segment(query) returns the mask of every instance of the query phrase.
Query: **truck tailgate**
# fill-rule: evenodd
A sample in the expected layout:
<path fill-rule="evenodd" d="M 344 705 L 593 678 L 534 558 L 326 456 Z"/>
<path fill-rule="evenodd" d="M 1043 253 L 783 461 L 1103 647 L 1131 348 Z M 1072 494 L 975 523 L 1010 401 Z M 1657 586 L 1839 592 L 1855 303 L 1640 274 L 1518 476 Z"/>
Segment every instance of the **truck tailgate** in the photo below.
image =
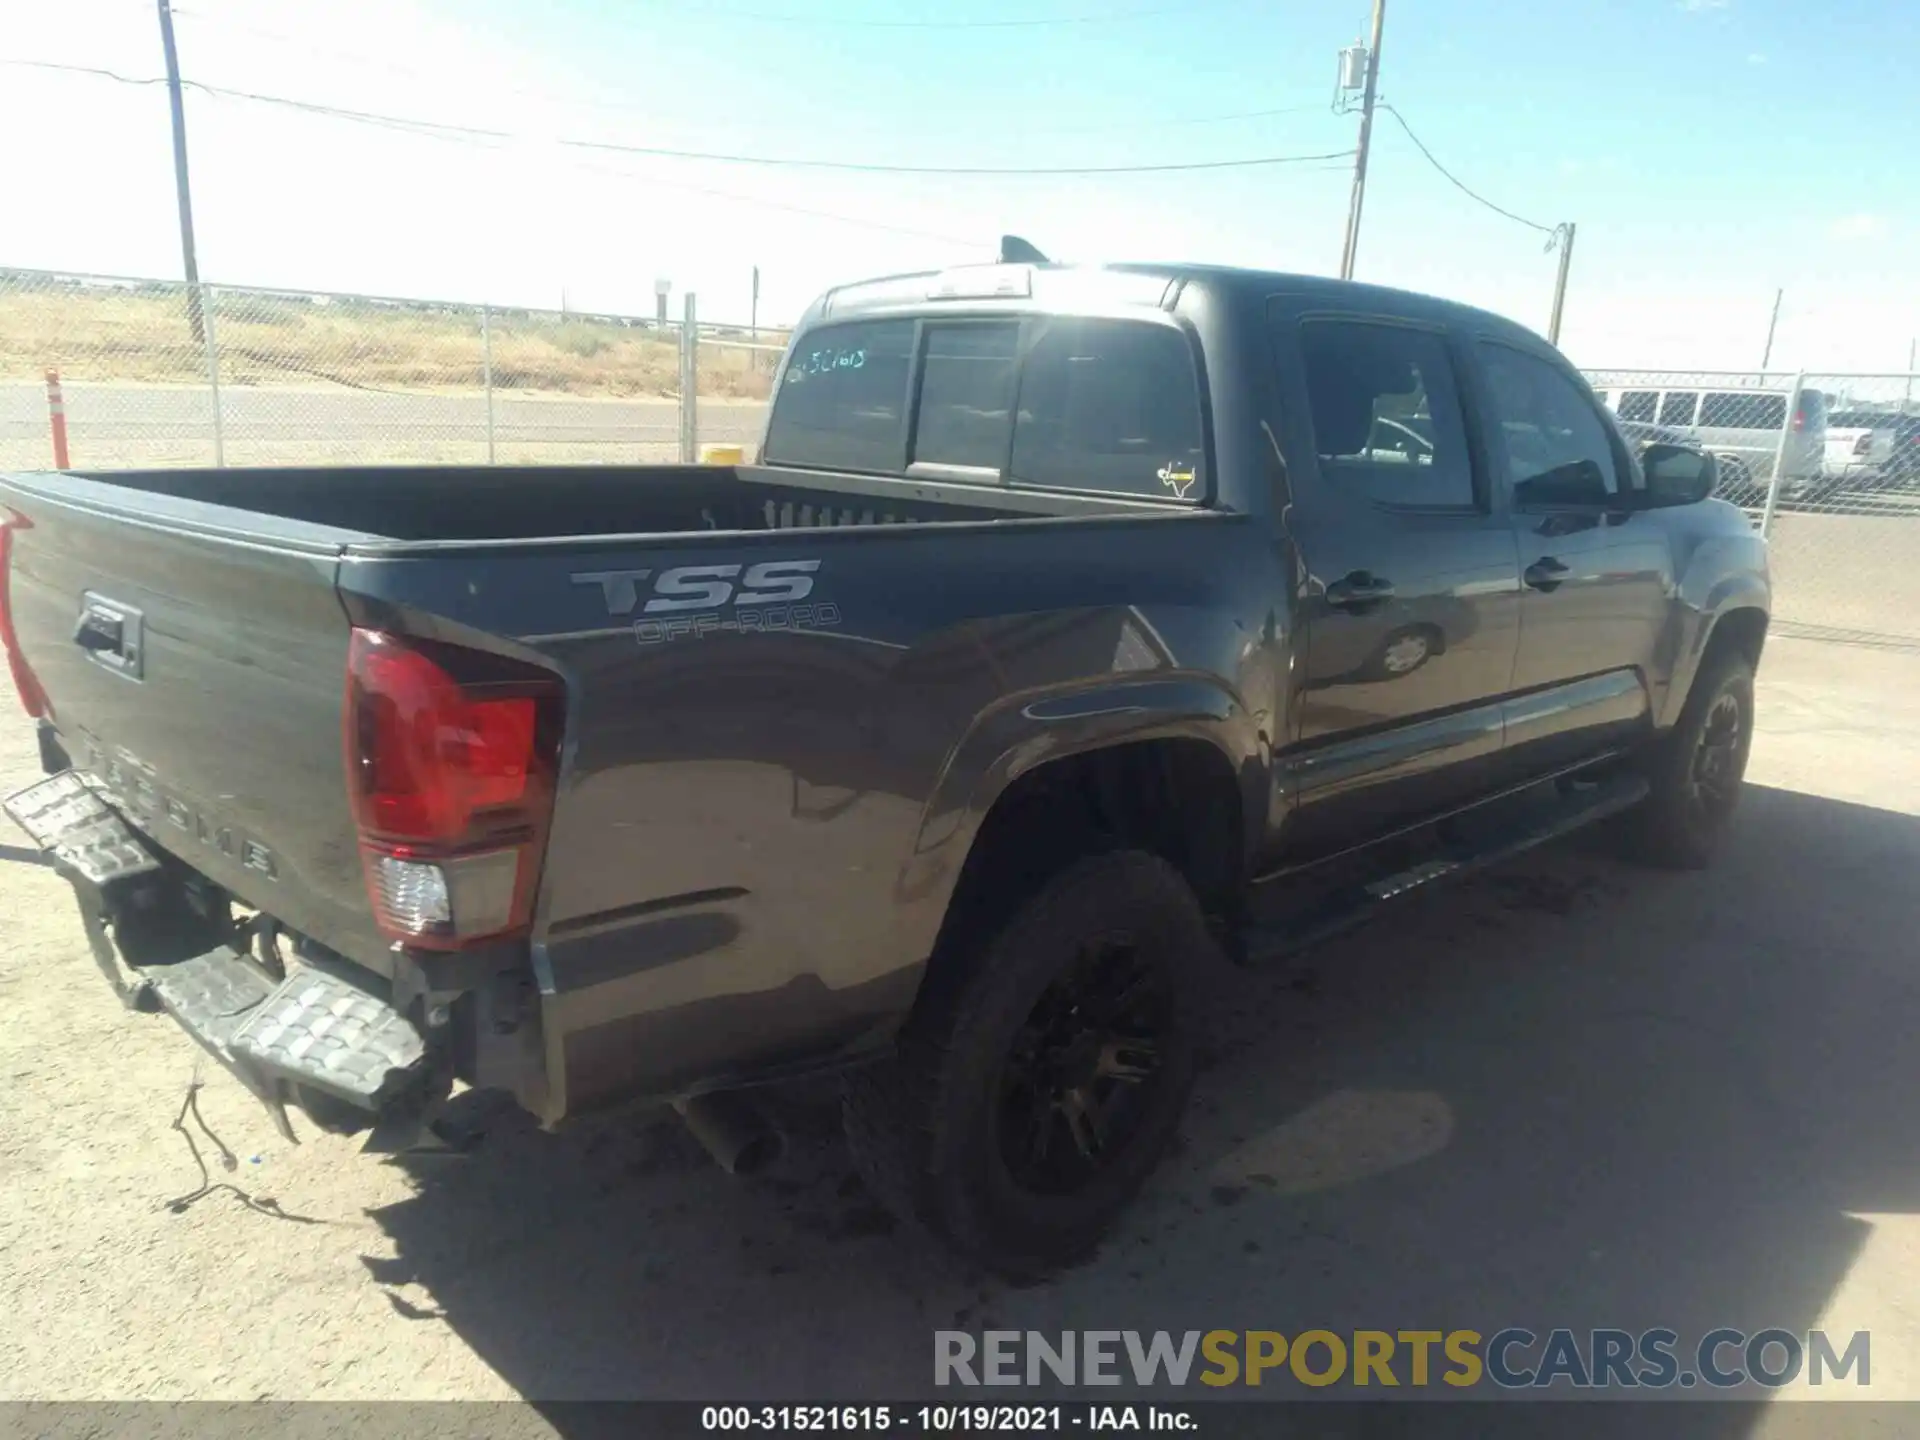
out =
<path fill-rule="evenodd" d="M 340 544 L 317 526 L 275 540 L 225 531 L 206 519 L 212 508 L 167 496 L 139 495 L 137 515 L 124 512 L 105 487 L 74 481 L 15 481 L 0 496 L 14 515 L 9 596 L 20 650 L 50 701 L 56 726 L 76 765 L 108 783 L 128 817 L 161 846 L 260 909 L 366 965 L 382 969 L 387 949 L 369 914 L 343 772 L 341 725 L 349 624 L 334 588 Z"/>

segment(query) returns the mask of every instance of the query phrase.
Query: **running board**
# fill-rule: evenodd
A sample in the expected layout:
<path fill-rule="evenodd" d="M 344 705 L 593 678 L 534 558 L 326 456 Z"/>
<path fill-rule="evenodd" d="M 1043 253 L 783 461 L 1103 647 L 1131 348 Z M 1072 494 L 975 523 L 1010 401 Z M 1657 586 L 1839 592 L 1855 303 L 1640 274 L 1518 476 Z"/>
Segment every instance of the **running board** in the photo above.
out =
<path fill-rule="evenodd" d="M 1461 817 L 1441 828 L 1453 831 L 1431 855 L 1408 867 L 1370 880 L 1349 884 L 1317 897 L 1313 904 L 1283 920 L 1258 920 L 1243 935 L 1243 954 L 1254 963 L 1287 957 L 1366 923 L 1397 903 L 1439 882 L 1464 877 L 1631 808 L 1648 797 L 1649 783 L 1637 773 L 1624 772 L 1576 789 L 1551 805 L 1537 804 L 1527 808 L 1540 812 L 1476 835 L 1469 832 L 1476 817 Z"/>

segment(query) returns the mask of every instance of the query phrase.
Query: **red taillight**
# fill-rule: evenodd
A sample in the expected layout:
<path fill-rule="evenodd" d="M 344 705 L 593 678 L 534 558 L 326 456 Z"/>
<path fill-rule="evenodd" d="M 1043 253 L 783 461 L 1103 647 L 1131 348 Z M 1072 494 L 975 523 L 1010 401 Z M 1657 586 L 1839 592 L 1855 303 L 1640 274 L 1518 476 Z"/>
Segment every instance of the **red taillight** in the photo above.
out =
<path fill-rule="evenodd" d="M 4 653 L 14 686 L 29 718 L 38 719 L 51 715 L 51 708 L 44 691 L 27 662 L 19 645 L 13 619 L 10 590 L 13 535 L 15 531 L 31 528 L 31 522 L 15 511 L 0 509 L 0 648 Z"/>
<path fill-rule="evenodd" d="M 345 716 L 345 760 L 370 900 L 383 933 L 406 944 L 446 950 L 522 930 L 528 926 L 552 803 L 563 709 L 559 680 L 544 671 L 490 655 L 355 628 L 350 645 Z"/>

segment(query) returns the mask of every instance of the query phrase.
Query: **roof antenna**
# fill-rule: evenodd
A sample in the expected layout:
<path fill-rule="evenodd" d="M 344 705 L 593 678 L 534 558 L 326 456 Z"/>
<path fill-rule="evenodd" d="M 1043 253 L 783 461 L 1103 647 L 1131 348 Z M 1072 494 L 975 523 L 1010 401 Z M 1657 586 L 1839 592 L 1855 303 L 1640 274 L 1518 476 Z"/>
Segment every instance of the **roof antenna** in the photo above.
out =
<path fill-rule="evenodd" d="M 998 261 L 1003 264 L 1048 264 L 1048 258 L 1036 247 L 1024 238 L 1013 235 L 1002 235 L 1000 242 Z"/>

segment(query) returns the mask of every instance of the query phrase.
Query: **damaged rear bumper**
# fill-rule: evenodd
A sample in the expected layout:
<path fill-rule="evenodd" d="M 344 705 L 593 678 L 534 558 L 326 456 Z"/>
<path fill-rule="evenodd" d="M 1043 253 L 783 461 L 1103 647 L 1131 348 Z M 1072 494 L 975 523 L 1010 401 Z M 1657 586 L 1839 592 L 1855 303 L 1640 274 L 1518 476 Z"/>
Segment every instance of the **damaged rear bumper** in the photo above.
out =
<path fill-rule="evenodd" d="M 278 982 L 247 956 L 225 945 L 184 960 L 137 970 L 166 1012 L 269 1107 L 287 1138 L 292 1138 L 285 1116 L 286 1103 L 305 1088 L 350 1104 L 377 1121 L 424 1120 L 432 1092 L 427 1046 L 416 1026 L 382 999 L 336 974 L 302 967 Z"/>
<path fill-rule="evenodd" d="M 251 955 L 224 942 L 164 963 L 139 965 L 118 952 L 108 930 L 117 892 L 154 881 L 164 866 L 153 850 L 85 778 L 70 769 L 6 798 L 0 804 L 75 886 L 97 963 L 129 1004 L 142 1009 L 150 998 L 267 1107 L 285 1138 L 294 1139 L 286 1108 L 316 1095 L 354 1107 L 374 1129 L 367 1148 L 385 1150 L 417 1148 L 428 1135 L 429 1120 L 449 1085 L 447 1066 L 412 1020 L 352 973 L 353 966 L 300 965 L 276 975 Z"/>

